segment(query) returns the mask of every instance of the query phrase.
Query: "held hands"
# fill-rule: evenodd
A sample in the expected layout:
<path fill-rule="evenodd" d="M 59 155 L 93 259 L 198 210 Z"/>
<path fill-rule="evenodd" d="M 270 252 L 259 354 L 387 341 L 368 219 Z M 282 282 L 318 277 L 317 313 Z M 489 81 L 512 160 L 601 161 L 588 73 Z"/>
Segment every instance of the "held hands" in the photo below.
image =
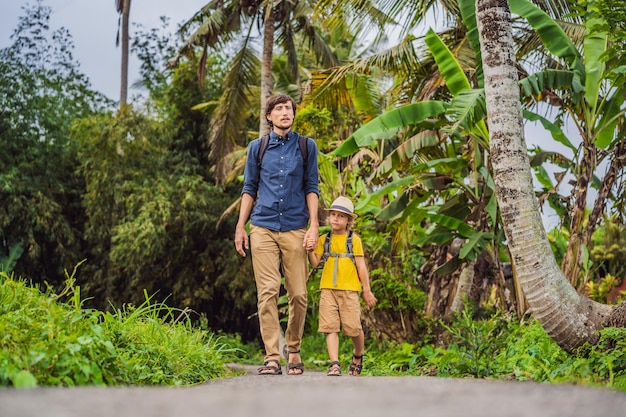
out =
<path fill-rule="evenodd" d="M 316 246 L 317 246 L 318 232 L 317 230 L 313 230 L 313 228 L 309 228 L 311 229 L 308 229 L 304 237 L 303 242 L 303 246 L 307 252 L 311 252 L 315 250 Z"/>

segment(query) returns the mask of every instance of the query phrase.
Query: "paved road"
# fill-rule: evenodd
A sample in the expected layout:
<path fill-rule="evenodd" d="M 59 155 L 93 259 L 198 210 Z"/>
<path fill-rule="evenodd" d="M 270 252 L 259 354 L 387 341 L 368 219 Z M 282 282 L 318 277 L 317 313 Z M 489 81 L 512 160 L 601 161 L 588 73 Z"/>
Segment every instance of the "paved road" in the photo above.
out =
<path fill-rule="evenodd" d="M 254 374 L 212 381 L 190 388 L 53 388 L 26 390 L 0 389 L 0 417 L 147 417 L 244 416 L 267 417 L 287 416 L 294 417 L 333 417 L 337 416 L 382 417 L 408 416 L 446 417 L 626 417 L 626 394 L 609 390 L 567 385 L 553 385 L 523 382 L 492 381 L 469 379 L 448 379 L 429 377 L 330 377 L 318 372 L 305 372 L 304 376 L 259 376 Z"/>

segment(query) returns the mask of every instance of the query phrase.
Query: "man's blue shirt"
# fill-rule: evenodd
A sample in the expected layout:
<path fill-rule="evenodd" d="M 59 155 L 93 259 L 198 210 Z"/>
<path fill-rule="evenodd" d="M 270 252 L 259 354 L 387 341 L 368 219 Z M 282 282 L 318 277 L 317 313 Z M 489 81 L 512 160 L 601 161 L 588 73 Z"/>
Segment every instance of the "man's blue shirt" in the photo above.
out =
<path fill-rule="evenodd" d="M 307 193 L 316 193 L 319 197 L 318 160 L 318 149 L 312 138 L 307 141 L 308 153 L 306 168 L 303 163 L 303 159 L 299 146 L 297 133 L 291 131 L 283 138 L 271 131 L 268 146 L 263 157 L 259 176 L 259 169 L 257 160 L 261 139 L 254 140 L 249 144 L 248 148 L 242 193 L 250 194 L 256 201 L 251 213 L 251 224 L 275 231 L 286 231 L 295 230 L 308 227 L 309 215 L 306 199 Z M 306 185 L 304 181 L 304 174 L 305 168 L 308 172 Z"/>

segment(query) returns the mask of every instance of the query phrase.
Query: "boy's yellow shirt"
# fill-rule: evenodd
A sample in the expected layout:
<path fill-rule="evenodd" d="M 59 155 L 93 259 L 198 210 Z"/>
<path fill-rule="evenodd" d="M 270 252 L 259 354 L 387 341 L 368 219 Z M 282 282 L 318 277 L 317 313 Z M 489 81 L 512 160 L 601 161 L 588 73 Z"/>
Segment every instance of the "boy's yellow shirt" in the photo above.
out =
<path fill-rule="evenodd" d="M 323 268 L 320 283 L 320 288 L 324 288 L 340 290 L 348 290 L 360 292 L 362 288 L 355 265 L 349 257 L 342 257 L 338 258 L 330 256 L 327 260 Z M 346 243 L 348 232 L 340 235 L 334 233 L 331 234 L 330 249 L 331 253 L 343 254 L 347 253 Z M 354 232 L 352 237 L 353 247 L 353 253 L 355 257 L 364 256 L 362 241 L 360 237 Z M 318 255 L 323 256 L 324 252 L 324 244 L 327 234 L 323 234 L 318 240 L 317 246 L 314 252 Z M 335 264 L 338 260 L 337 275 L 337 285 L 333 286 L 333 273 Z"/>

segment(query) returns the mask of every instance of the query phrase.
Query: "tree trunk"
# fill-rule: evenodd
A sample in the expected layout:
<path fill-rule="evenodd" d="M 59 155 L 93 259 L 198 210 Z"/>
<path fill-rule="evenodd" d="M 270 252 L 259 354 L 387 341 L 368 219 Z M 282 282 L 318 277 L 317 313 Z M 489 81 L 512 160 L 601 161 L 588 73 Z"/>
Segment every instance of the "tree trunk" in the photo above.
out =
<path fill-rule="evenodd" d="M 429 257 L 420 270 L 421 275 L 423 276 L 429 287 L 428 296 L 425 308 L 426 315 L 436 319 L 445 317 L 449 310 L 454 294 L 453 294 L 459 278 L 459 271 L 455 270 L 451 273 L 440 274 L 436 270 L 446 263 L 452 255 L 449 252 L 449 246 L 438 246 Z"/>
<path fill-rule="evenodd" d="M 583 147 L 583 158 L 579 167 L 581 171 L 575 189 L 575 198 L 570 227 L 570 236 L 566 253 L 562 263 L 562 269 L 565 275 L 573 286 L 577 286 L 579 279 L 580 265 L 579 260 L 581 259 L 583 246 L 587 246 L 589 242 L 582 239 L 585 227 L 584 223 L 587 201 L 588 188 L 592 178 L 593 170 L 596 165 L 597 156 L 594 143 L 589 144 L 588 139 L 584 139 L 585 144 Z"/>
<path fill-rule="evenodd" d="M 464 308 L 465 301 L 469 299 L 470 293 L 474 280 L 476 261 L 475 259 L 466 263 L 465 263 L 461 272 L 459 278 L 451 305 L 446 315 L 462 312 Z M 476 170 L 471 170 L 469 178 L 469 187 L 474 188 L 477 183 L 477 174 Z M 467 222 L 471 227 L 476 228 L 481 223 L 477 220 L 471 220 Z"/>
<path fill-rule="evenodd" d="M 123 0 L 121 14 L 122 19 L 121 28 L 121 47 L 122 51 L 121 60 L 121 77 L 120 100 L 120 106 L 127 104 L 128 84 L 129 52 L 129 19 L 131 0 Z"/>
<path fill-rule="evenodd" d="M 552 339 L 563 349 L 570 352 L 586 342 L 595 343 L 598 338 L 598 332 L 608 320 L 613 308 L 609 306 L 598 303 L 578 294 L 557 265 L 544 230 L 533 188 L 530 166 L 523 131 L 523 124 L 514 50 L 509 5 L 507 0 L 476 0 L 476 14 L 483 61 L 487 113 L 490 136 L 490 151 L 497 196 L 505 232 L 520 284 L 531 308 L 532 313 Z"/>
<path fill-rule="evenodd" d="M 273 85 L 272 72 L 273 50 L 275 26 L 275 18 L 271 6 L 266 8 L 265 14 L 264 25 L 261 77 L 261 109 L 259 131 L 260 137 L 270 132 L 270 128 L 265 116 L 265 101 L 272 95 Z"/>
<path fill-rule="evenodd" d="M 458 282 L 452 303 L 449 312 L 450 314 L 462 312 L 464 308 L 465 302 L 469 297 L 474 280 L 476 260 L 473 260 L 465 264 L 460 274 Z"/>

